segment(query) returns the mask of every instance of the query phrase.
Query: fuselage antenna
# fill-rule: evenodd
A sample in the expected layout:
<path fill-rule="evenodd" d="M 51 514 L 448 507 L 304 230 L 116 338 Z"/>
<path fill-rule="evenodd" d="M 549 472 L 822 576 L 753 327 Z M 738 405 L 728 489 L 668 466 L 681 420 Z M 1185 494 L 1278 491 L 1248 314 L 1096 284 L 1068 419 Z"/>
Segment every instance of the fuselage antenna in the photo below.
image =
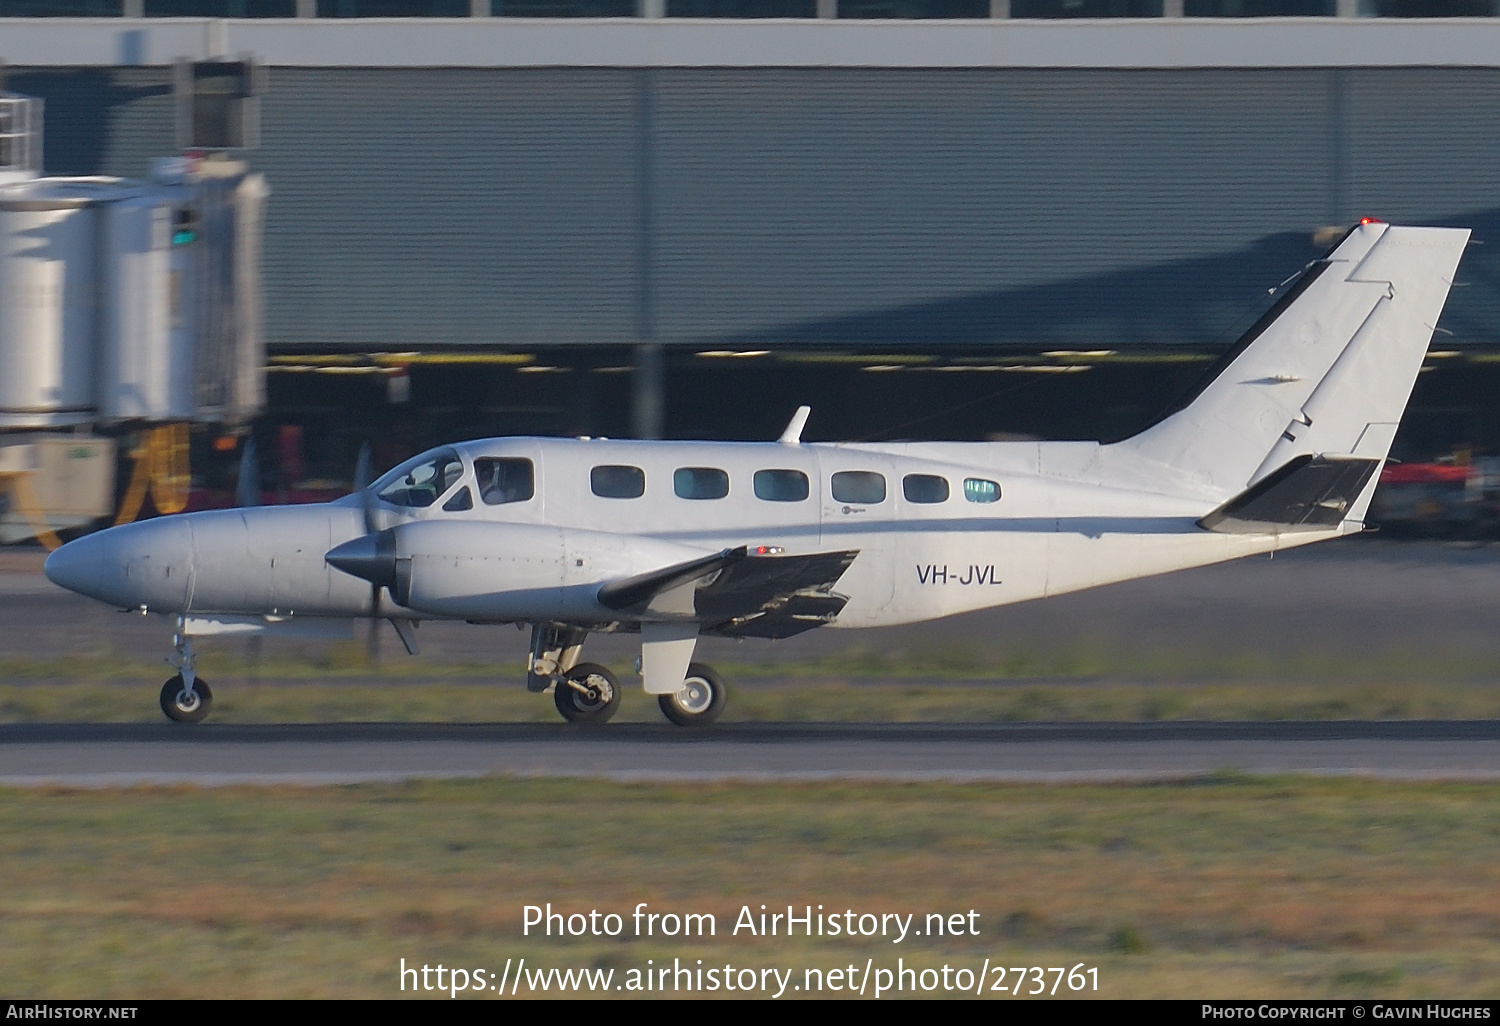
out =
<path fill-rule="evenodd" d="M 810 406 L 803 405 L 798 407 L 779 439 L 780 443 L 786 445 L 801 445 L 801 435 L 810 413 Z"/>

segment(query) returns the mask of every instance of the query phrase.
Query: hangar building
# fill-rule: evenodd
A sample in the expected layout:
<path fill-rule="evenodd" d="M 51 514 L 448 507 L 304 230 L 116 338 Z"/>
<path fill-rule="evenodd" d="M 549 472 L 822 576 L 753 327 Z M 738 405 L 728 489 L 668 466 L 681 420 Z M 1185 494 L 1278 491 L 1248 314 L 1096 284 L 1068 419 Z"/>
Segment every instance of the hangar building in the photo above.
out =
<path fill-rule="evenodd" d="M 808 437 L 1101 437 L 1144 422 L 1258 315 L 1272 290 L 1358 217 L 1474 228 L 1478 241 L 1464 261 L 1401 445 L 1424 456 L 1464 446 L 1500 452 L 1494 388 L 1500 381 L 1500 18 L 1489 0 L 1441 5 L 1156 0 L 987 0 L 982 10 L 948 2 L 652 0 L 615 11 L 607 0 L 397 2 L 328 0 L 3 0 L 0 15 L 69 13 L 131 16 L 0 18 L 0 49 L 11 90 L 44 99 L 46 171 L 142 177 L 152 157 L 174 152 L 173 62 L 248 54 L 266 67 L 259 148 L 241 155 L 268 180 L 263 263 L 271 406 L 262 430 L 298 425 L 310 467 L 345 476 L 361 437 L 384 437 L 393 452 L 462 434 L 539 433 L 773 437 L 799 401 L 815 407 Z M 1365 15 L 1453 12 L 1462 17 L 1369 17 Z M 1212 17 L 1240 11 L 1310 17 Z M 364 17 L 417 12 L 455 17 Z"/>

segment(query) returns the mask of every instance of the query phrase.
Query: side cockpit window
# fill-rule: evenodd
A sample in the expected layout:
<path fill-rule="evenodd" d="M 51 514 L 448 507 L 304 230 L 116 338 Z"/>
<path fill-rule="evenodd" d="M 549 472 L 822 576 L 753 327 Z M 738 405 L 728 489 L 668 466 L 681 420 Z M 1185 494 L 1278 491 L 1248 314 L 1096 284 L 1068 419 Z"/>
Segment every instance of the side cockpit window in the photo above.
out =
<path fill-rule="evenodd" d="M 381 501 L 397 506 L 409 508 L 426 508 L 431 506 L 463 476 L 464 466 L 456 453 L 451 450 L 443 450 L 434 455 L 420 457 L 392 471 L 372 486 Z"/>
<path fill-rule="evenodd" d="M 535 493 L 535 475 L 532 460 L 525 458 L 505 458 L 485 457 L 474 460 L 477 483 L 482 501 L 488 505 L 498 505 L 532 500 Z"/>
<path fill-rule="evenodd" d="M 443 506 L 443 510 L 448 512 L 467 511 L 473 508 L 472 496 L 469 488 L 465 486 L 457 491 Z"/>

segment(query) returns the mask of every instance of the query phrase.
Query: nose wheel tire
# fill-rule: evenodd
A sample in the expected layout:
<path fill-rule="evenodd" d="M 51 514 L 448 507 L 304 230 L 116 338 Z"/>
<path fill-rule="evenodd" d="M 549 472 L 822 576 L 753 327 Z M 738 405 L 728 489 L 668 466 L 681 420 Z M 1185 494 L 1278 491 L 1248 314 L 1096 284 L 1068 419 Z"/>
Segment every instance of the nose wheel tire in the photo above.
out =
<path fill-rule="evenodd" d="M 727 691 L 723 680 L 710 666 L 694 663 L 689 666 L 683 689 L 673 694 L 659 696 L 659 705 L 664 715 L 675 724 L 682 726 L 701 726 L 709 724 L 718 718 L 726 703 Z"/>
<path fill-rule="evenodd" d="M 588 663 L 580 663 L 567 672 L 565 679 L 557 683 L 554 692 L 554 700 L 559 713 L 571 723 L 604 723 L 614 715 L 620 703 L 621 691 L 616 676 L 604 666 Z"/>
<path fill-rule="evenodd" d="M 182 675 L 177 675 L 165 682 L 160 693 L 160 706 L 165 715 L 174 722 L 187 723 L 199 723 L 208 716 L 212 703 L 212 693 L 207 683 L 200 677 L 195 680 L 192 689 L 187 689 Z"/>

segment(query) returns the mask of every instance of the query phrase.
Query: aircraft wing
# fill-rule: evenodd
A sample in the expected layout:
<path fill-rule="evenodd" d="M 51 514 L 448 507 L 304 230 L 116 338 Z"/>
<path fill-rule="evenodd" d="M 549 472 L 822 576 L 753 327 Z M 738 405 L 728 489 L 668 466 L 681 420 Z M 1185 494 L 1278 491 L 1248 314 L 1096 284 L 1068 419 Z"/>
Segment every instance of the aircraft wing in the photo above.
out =
<path fill-rule="evenodd" d="M 735 549 L 727 549 L 715 554 L 673 565 L 604 585 L 598 593 L 598 602 L 608 608 L 624 612 L 644 610 L 656 598 L 706 577 L 734 563 L 748 558 L 747 548 L 742 546 Z"/>
<path fill-rule="evenodd" d="M 599 603 L 624 613 L 655 611 L 673 612 L 699 621 L 704 632 L 732 636 L 787 637 L 812 629 L 834 618 L 849 600 L 831 590 L 858 554 L 858 550 L 796 555 L 750 555 L 744 546 L 610 583 L 599 590 Z"/>

